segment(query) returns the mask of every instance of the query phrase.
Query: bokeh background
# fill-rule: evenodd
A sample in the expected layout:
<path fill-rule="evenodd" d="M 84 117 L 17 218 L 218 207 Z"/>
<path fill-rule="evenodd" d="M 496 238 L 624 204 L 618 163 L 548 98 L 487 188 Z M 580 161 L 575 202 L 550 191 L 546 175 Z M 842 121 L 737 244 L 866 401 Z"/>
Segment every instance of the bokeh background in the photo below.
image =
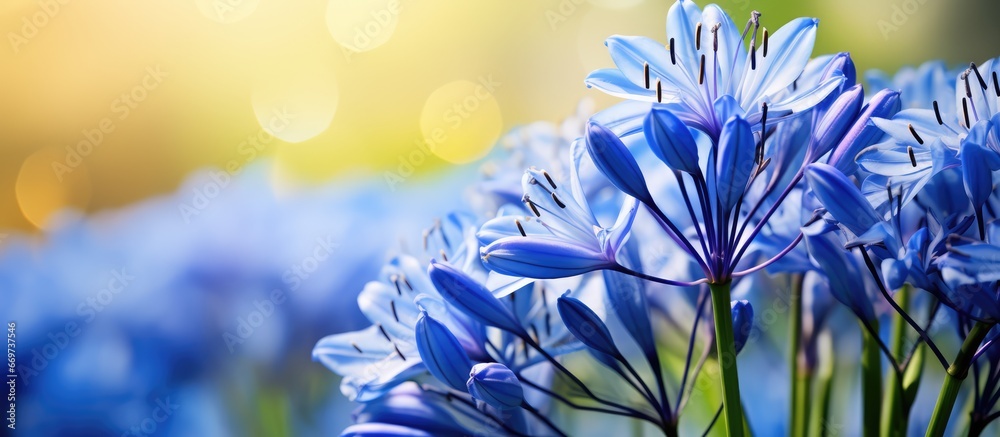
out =
<path fill-rule="evenodd" d="M 572 113 L 581 98 L 591 98 L 598 109 L 615 101 L 582 85 L 588 71 L 611 65 L 602 42 L 610 34 L 644 35 L 663 40 L 667 0 L 560 0 L 451 2 L 442 0 L 339 0 L 311 1 L 239 0 L 130 1 L 124 0 L 6 0 L 0 8 L 0 234 L 0 297 L 4 321 L 18 321 L 21 363 L 55 345 L 57 351 L 20 391 L 20 422 L 41 434 L 75 433 L 116 436 L 143 422 L 167 398 L 182 407 L 156 430 L 164 434 L 310 434 L 334 432 L 348 422 L 350 407 L 336 392 L 336 377 L 309 360 L 309 349 L 321 336 L 362 326 L 353 297 L 389 255 L 416 241 L 420 231 L 461 201 L 463 189 L 506 130 L 538 120 L 556 121 Z M 754 9 L 762 11 L 764 25 L 773 30 L 798 15 L 821 18 L 815 54 L 849 51 L 859 68 L 891 71 L 938 57 L 955 66 L 1000 55 L 999 3 L 991 0 L 727 0 L 719 2 L 740 24 Z M 276 288 L 289 295 L 248 337 L 237 343 L 227 340 Z"/>

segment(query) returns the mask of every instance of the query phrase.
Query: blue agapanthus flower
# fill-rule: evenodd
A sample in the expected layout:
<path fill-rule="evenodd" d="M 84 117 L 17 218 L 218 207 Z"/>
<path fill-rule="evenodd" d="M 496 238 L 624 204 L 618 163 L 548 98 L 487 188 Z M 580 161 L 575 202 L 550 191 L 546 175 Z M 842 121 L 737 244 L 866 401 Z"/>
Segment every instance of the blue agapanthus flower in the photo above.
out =
<path fill-rule="evenodd" d="M 617 68 L 597 70 L 589 75 L 585 83 L 609 94 L 634 100 L 663 104 L 690 126 L 695 127 L 717 140 L 730 116 L 738 114 L 757 131 L 767 119 L 773 121 L 804 112 L 821 102 L 844 83 L 844 76 L 831 75 L 815 86 L 795 86 L 809 60 L 815 40 L 818 20 L 811 18 L 799 18 L 783 26 L 772 34 L 761 26 L 760 13 L 754 11 L 742 31 L 721 8 L 713 4 L 701 10 L 691 1 L 679 0 L 669 10 L 667 18 L 667 44 L 644 37 L 614 35 L 605 42 Z M 749 45 L 743 42 L 749 34 Z"/>
<path fill-rule="evenodd" d="M 970 194 L 978 194 L 972 201 L 980 203 L 985 200 L 981 194 L 983 185 L 992 188 L 992 180 L 985 177 L 1000 168 L 1000 140 L 997 133 L 1000 128 L 1000 85 L 997 78 L 1000 71 L 1000 61 L 992 59 L 978 65 L 974 63 L 959 73 L 954 81 L 953 100 L 933 100 L 930 105 L 903 110 L 890 119 L 876 118 L 872 121 L 889 136 L 889 140 L 866 149 L 858 155 L 857 161 L 862 169 L 873 174 L 864 182 L 864 193 L 882 202 L 886 200 L 881 195 L 887 185 L 904 189 L 904 203 L 913 198 L 933 175 L 945 169 L 962 165 L 964 172 L 978 172 L 985 175 L 974 181 L 967 176 L 966 187 Z M 937 99 L 939 83 L 930 91 Z"/>

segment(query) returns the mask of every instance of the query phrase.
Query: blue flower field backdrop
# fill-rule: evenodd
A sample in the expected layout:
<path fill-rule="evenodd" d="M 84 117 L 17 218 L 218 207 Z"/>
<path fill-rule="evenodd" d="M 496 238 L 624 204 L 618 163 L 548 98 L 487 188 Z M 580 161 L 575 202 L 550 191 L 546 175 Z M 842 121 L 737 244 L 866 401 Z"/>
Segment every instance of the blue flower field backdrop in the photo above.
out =
<path fill-rule="evenodd" d="M 9 47 L 0 55 L 6 123 L 0 148 L 0 299 L 7 340 L 2 406 L 7 436 L 291 435 L 394 436 L 889 436 L 1000 435 L 1000 256 L 1000 36 L 998 4 L 978 0 L 792 1 L 590 0 L 455 3 L 394 0 L 291 2 L 204 0 L 159 4 L 38 0 L 0 6 Z"/>

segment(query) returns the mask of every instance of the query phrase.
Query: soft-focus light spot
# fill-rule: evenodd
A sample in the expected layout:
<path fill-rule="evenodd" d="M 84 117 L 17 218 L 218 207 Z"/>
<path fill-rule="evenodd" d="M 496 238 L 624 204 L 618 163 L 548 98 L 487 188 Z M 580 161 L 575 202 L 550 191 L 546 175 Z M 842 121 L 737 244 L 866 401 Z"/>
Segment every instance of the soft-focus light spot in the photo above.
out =
<path fill-rule="evenodd" d="M 335 41 L 351 51 L 362 52 L 372 50 L 386 43 L 394 32 L 399 20 L 399 14 L 402 7 L 399 0 L 329 0 L 326 19 L 329 31 Z"/>
<path fill-rule="evenodd" d="M 637 6 L 645 0 L 590 0 L 591 3 L 602 8 L 611 9 L 624 9 L 631 8 Z"/>
<path fill-rule="evenodd" d="M 255 88 L 252 99 L 253 108 L 259 124 L 267 132 L 284 141 L 295 143 L 306 141 L 325 131 L 329 126 L 336 111 L 339 95 L 339 90 L 331 72 L 321 74 L 308 74 L 304 77 L 282 77 Z"/>
<path fill-rule="evenodd" d="M 501 111 L 490 89 L 491 85 L 488 79 L 482 79 L 479 83 L 463 80 L 451 82 L 435 90 L 428 98 L 422 110 L 420 123 L 422 133 L 430 151 L 446 161 L 457 164 L 467 163 L 485 156 L 492 148 L 499 137 L 502 125 Z"/>
<path fill-rule="evenodd" d="M 196 4 L 203 15 L 219 23 L 227 24 L 236 22 L 245 19 L 256 11 L 259 0 L 196 0 Z"/>
<path fill-rule="evenodd" d="M 38 228 L 45 229 L 54 213 L 65 208 L 74 208 L 83 209 L 88 204 L 91 194 L 90 178 L 84 161 L 90 150 L 84 147 L 80 151 L 70 146 L 63 150 L 47 148 L 30 155 L 21 165 L 15 184 L 15 191 L 19 207 L 25 218 Z"/>

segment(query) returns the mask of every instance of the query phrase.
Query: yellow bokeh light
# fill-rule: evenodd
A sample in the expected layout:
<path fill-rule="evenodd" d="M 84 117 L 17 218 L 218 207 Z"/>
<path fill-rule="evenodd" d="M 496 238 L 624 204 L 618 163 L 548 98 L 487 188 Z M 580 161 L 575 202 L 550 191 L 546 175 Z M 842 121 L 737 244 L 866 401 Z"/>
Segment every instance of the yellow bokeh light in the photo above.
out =
<path fill-rule="evenodd" d="M 430 151 L 440 158 L 455 164 L 464 164 L 483 157 L 490 151 L 498 139 L 501 131 L 502 119 L 500 108 L 492 93 L 494 85 L 489 77 L 481 77 L 478 82 L 463 80 L 451 82 L 435 90 L 428 98 L 421 113 L 420 122 L 422 133 Z"/>
<path fill-rule="evenodd" d="M 316 72 L 275 77 L 255 87 L 252 97 L 253 109 L 259 124 L 267 132 L 282 140 L 293 143 L 306 141 L 324 132 L 329 126 L 335 114 L 339 97 L 339 91 L 332 72 L 320 70 Z"/>
<path fill-rule="evenodd" d="M 66 208 L 84 209 L 89 202 L 91 194 L 91 186 L 89 174 L 85 162 L 87 156 L 68 146 L 65 150 L 50 148 L 43 149 L 29 156 L 21 165 L 15 184 L 15 191 L 18 204 L 23 215 L 31 224 L 40 229 L 46 229 L 50 224 L 54 214 Z"/>
<path fill-rule="evenodd" d="M 334 40 L 349 50 L 356 52 L 363 52 L 372 50 L 386 43 L 392 36 L 397 26 L 402 8 L 400 0 L 330 0 L 328 4 L 326 20 L 329 31 Z"/>

